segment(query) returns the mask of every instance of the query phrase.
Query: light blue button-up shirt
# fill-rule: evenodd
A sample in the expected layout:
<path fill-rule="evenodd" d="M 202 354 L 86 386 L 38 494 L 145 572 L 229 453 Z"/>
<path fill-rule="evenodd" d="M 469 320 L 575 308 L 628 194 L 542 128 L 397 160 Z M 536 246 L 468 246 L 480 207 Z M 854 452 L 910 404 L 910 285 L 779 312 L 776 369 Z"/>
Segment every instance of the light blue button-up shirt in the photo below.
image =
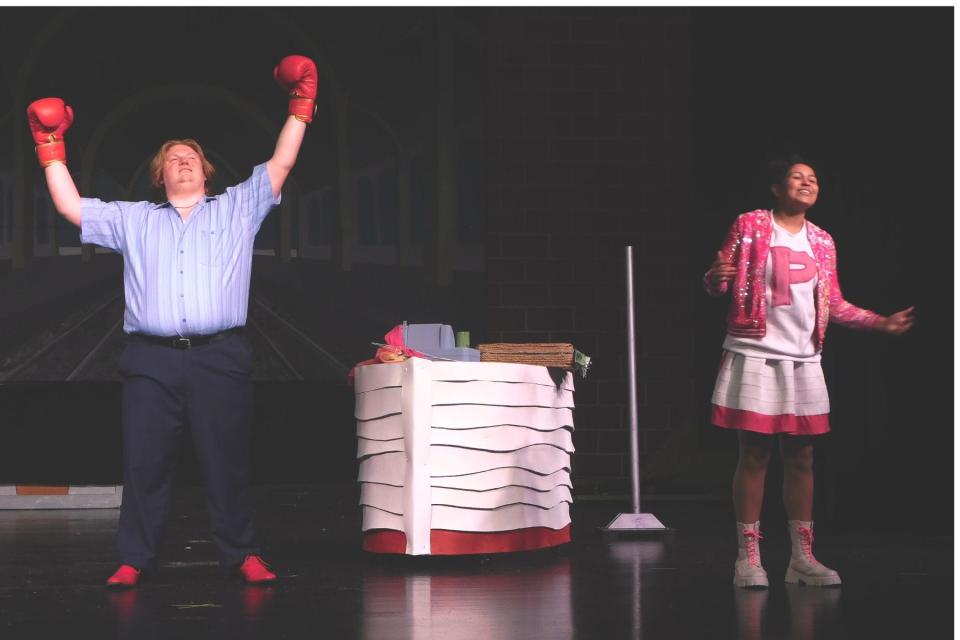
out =
<path fill-rule="evenodd" d="M 196 205 L 185 223 L 171 203 L 104 201 L 93 198 L 81 198 L 81 242 L 101 246 L 123 254 L 125 302 L 124 332 L 161 336 L 205 335 L 245 325 L 247 317 L 254 238 L 263 220 L 273 207 L 280 203 L 280 197 L 274 198 L 265 163 L 255 167 L 250 178 L 219 195 L 206 198 Z"/>

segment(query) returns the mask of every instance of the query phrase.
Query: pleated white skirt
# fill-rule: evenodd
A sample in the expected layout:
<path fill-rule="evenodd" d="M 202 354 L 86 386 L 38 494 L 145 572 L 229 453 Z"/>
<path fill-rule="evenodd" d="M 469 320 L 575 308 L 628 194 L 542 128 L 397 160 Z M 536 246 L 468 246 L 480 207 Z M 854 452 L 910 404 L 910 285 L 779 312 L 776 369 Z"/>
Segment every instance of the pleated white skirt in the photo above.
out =
<path fill-rule="evenodd" d="M 820 362 L 801 362 L 750 357 L 724 350 L 712 398 L 712 423 L 720 427 L 745 430 L 767 434 L 817 435 L 829 432 L 829 398 Z"/>

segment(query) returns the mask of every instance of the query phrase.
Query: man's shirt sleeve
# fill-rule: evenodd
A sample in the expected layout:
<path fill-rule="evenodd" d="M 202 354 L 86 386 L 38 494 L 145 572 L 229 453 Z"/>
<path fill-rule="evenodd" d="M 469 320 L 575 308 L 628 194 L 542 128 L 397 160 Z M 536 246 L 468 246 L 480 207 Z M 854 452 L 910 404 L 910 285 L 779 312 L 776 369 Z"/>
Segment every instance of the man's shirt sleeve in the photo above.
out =
<path fill-rule="evenodd" d="M 85 244 L 92 244 L 107 248 L 122 254 L 125 243 L 125 234 L 123 216 L 125 202 L 104 202 L 95 198 L 81 198 L 81 242 Z"/>
<path fill-rule="evenodd" d="M 281 196 L 274 197 L 266 163 L 262 163 L 254 168 L 251 176 L 246 180 L 225 190 L 225 195 L 231 199 L 233 209 L 243 220 L 247 228 L 254 234 L 259 230 L 261 224 L 270 211 L 281 202 Z"/>

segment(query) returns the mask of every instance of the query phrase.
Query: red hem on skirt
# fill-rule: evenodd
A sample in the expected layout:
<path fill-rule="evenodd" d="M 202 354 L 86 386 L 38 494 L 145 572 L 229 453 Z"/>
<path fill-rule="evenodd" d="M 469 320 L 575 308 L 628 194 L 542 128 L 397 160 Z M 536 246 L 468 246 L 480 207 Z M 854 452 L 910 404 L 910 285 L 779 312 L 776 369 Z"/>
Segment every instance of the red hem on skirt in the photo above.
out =
<path fill-rule="evenodd" d="M 542 526 L 501 532 L 466 532 L 435 529 L 431 530 L 431 555 L 462 555 L 524 551 L 551 547 L 570 542 L 570 524 L 556 531 Z M 364 531 L 362 546 L 364 551 L 379 553 L 406 554 L 406 538 L 403 532 L 387 529 Z"/>
<path fill-rule="evenodd" d="M 783 433 L 791 435 L 817 435 L 824 434 L 830 431 L 829 414 L 822 414 L 803 416 L 798 416 L 793 414 L 767 415 L 749 411 L 736 409 L 712 404 L 712 423 L 718 427 L 744 430 L 767 434 L 774 434 Z"/>

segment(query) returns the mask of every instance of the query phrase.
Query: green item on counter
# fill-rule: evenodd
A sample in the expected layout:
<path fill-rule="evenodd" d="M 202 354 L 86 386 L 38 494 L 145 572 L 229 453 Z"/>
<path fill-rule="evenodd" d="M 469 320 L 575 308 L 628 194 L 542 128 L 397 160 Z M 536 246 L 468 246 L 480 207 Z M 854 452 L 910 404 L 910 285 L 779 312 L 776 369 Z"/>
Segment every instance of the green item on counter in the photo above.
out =
<path fill-rule="evenodd" d="M 573 369 L 580 374 L 581 378 L 585 378 L 591 364 L 591 358 L 587 355 L 578 350 L 574 350 L 574 356 Z"/>

